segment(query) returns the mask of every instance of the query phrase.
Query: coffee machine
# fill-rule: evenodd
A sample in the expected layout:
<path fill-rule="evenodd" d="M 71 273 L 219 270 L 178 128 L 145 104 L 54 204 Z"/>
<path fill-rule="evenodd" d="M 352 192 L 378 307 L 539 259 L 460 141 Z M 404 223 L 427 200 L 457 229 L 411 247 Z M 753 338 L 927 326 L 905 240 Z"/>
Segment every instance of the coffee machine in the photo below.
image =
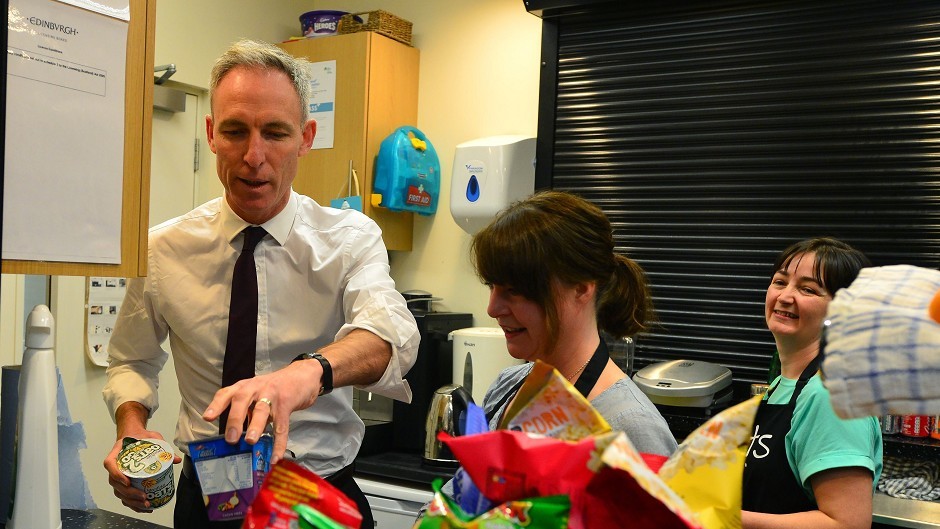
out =
<path fill-rule="evenodd" d="M 409 291 L 403 293 L 416 320 L 421 340 L 415 364 L 405 377 L 412 390 L 412 402 L 408 404 L 398 401 L 393 402 L 392 425 L 392 449 L 398 451 L 419 454 L 423 453 L 425 442 L 425 426 L 428 410 L 435 392 L 439 388 L 452 382 L 452 345 L 448 340 L 448 334 L 455 330 L 472 326 L 473 318 L 472 313 L 435 312 L 431 310 L 431 301 L 435 299 L 429 293 L 418 291 Z"/>

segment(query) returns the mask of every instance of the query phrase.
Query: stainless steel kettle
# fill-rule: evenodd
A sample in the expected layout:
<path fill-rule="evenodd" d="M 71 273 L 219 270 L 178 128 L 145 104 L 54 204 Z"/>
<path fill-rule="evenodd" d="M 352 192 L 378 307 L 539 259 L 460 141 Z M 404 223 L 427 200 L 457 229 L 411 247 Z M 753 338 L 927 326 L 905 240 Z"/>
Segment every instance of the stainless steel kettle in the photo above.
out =
<path fill-rule="evenodd" d="M 465 430 L 466 414 L 469 404 L 474 402 L 472 396 L 468 390 L 461 386 L 450 384 L 437 389 L 434 394 L 427 414 L 424 459 L 425 463 L 437 466 L 453 467 L 457 465 L 456 459 L 448 447 L 436 438 L 439 432 L 445 432 L 453 436 L 463 435 Z"/>

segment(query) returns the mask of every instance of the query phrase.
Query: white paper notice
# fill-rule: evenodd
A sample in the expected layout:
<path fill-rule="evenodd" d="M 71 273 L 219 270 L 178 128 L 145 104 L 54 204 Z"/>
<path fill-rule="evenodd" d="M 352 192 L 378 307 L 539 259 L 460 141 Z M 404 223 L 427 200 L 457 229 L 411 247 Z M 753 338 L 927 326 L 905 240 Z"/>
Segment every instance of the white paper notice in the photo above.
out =
<path fill-rule="evenodd" d="M 62 2 L 110 16 L 126 21 L 130 21 L 130 13 L 129 0 L 101 0 L 99 3 L 92 0 L 58 0 Z"/>
<path fill-rule="evenodd" d="M 86 353 L 94 365 L 108 366 L 108 344 L 113 331 L 119 310 L 126 293 L 126 278 L 120 277 L 90 277 L 88 283 L 86 310 L 87 316 Z"/>
<path fill-rule="evenodd" d="M 334 110 L 336 90 L 336 60 L 312 63 L 309 67 L 311 75 L 311 95 L 309 101 L 310 117 L 318 123 L 312 149 L 323 149 L 332 148 L 334 143 Z"/>
<path fill-rule="evenodd" d="M 3 259 L 57 261 L 120 264 L 121 213 L 123 177 L 125 66 L 128 23 L 51 0 L 10 0 L 8 13 L 7 88 L 3 210 Z"/>

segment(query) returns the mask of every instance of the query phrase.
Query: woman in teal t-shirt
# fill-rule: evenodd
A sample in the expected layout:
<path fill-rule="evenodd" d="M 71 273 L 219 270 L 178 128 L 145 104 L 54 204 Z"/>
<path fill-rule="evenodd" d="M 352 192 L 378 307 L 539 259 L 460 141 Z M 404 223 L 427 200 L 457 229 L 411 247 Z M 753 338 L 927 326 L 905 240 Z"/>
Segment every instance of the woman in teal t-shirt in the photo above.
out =
<path fill-rule="evenodd" d="M 765 317 L 769 329 L 774 336 L 780 360 L 781 375 L 774 380 L 758 411 L 745 466 L 742 496 L 742 524 L 745 529 L 784 527 L 795 528 L 837 527 L 854 529 L 871 527 L 872 494 L 882 467 L 882 439 L 876 418 L 842 420 L 833 412 L 828 394 L 817 372 L 822 358 L 819 354 L 822 325 L 829 302 L 838 289 L 848 286 L 869 262 L 861 252 L 836 239 L 816 238 L 793 244 L 778 257 L 765 301 Z"/>

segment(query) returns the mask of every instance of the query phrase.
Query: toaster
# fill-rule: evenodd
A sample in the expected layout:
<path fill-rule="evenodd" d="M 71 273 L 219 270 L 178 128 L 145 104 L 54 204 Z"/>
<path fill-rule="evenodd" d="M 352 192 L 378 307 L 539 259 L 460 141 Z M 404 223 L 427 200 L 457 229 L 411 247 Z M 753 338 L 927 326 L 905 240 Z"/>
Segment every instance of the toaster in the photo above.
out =
<path fill-rule="evenodd" d="M 697 360 L 675 360 L 648 365 L 633 375 L 633 380 L 654 404 L 679 407 L 708 408 L 731 400 L 732 372 L 727 368 L 719 365 Z"/>

